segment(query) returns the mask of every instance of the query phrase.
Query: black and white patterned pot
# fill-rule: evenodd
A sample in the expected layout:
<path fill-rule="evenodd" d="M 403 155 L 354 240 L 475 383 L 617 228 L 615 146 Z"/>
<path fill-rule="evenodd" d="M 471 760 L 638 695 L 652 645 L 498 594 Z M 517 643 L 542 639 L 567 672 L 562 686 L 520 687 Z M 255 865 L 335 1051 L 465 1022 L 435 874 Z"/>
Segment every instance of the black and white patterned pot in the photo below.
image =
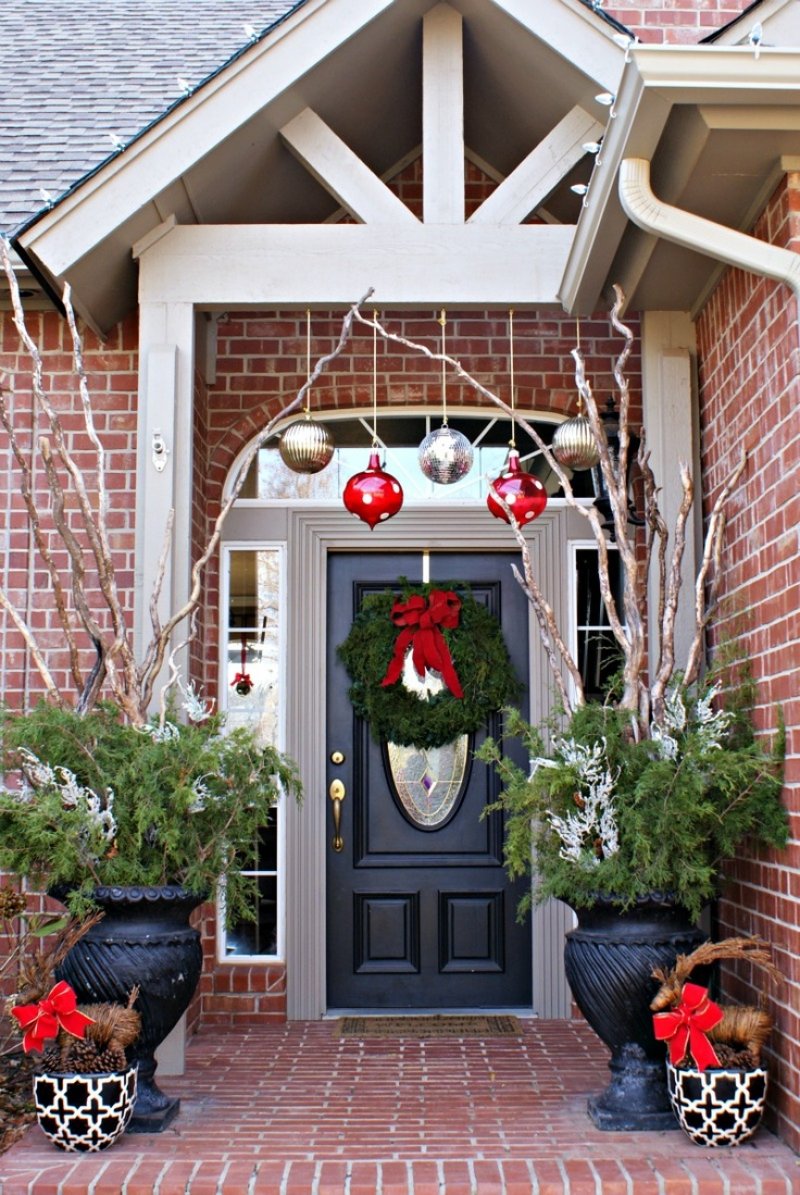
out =
<path fill-rule="evenodd" d="M 762 1116 L 767 1090 L 767 1071 L 761 1068 L 747 1070 L 737 1069 L 708 1069 L 702 1072 L 692 1068 L 675 1068 L 667 1061 L 667 1078 L 669 1095 L 676 1115 L 682 1127 L 697 1144 L 715 1147 L 736 1145 L 750 1137 L 757 1129 Z"/>
<path fill-rule="evenodd" d="M 34 1077 L 34 1097 L 39 1125 L 50 1140 L 63 1150 L 95 1152 L 107 1148 L 123 1133 L 132 1115 L 137 1090 L 137 1067 L 133 1066 L 124 1071 L 90 1074 L 63 1073 L 45 1073 Z"/>

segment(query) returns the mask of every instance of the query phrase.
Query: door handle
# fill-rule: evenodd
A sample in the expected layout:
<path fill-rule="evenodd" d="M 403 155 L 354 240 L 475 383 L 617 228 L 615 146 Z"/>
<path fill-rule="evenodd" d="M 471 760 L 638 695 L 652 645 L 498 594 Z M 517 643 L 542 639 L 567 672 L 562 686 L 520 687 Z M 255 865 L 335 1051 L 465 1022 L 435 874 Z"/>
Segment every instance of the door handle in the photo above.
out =
<path fill-rule="evenodd" d="M 344 843 L 341 833 L 341 806 L 346 794 L 345 785 L 339 778 L 332 780 L 329 789 L 329 797 L 332 803 L 333 809 L 334 835 L 331 846 L 336 853 L 343 851 Z"/>

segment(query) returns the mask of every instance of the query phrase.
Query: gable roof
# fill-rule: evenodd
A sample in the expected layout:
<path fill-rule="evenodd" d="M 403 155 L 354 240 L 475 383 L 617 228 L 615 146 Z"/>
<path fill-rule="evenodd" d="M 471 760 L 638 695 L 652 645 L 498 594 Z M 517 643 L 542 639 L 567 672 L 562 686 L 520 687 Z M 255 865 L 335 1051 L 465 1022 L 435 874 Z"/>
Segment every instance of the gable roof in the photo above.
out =
<path fill-rule="evenodd" d="M 126 146 L 261 39 L 307 0 L 104 0 L 102 7 L 93 0 L 4 0 L 0 6 L 0 232 L 11 236 L 118 153 L 113 137 Z M 591 0 L 578 1 L 616 32 L 627 33 L 626 27 Z M 189 93 L 178 80 L 188 83 Z"/>
<path fill-rule="evenodd" d="M 104 160 L 55 201 L 16 229 L 14 244 L 35 275 L 52 294 L 69 277 L 77 310 L 98 327 L 111 327 L 135 302 L 137 273 L 131 249 L 145 244 L 166 221 L 184 225 L 315 225 L 335 218 L 339 204 L 287 148 L 282 133 L 304 109 L 312 109 L 378 178 L 386 178 L 420 149 L 422 130 L 422 24 L 425 13 L 444 6 L 433 0 L 308 0 L 272 11 L 281 13 L 257 40 L 240 47 L 198 87 L 151 122 L 118 153 L 102 149 Z M 600 130 L 595 94 L 616 88 L 624 54 L 615 38 L 621 27 L 587 0 L 452 0 L 464 25 L 464 132 L 467 148 L 504 179 L 558 128 L 556 167 L 568 151 L 566 126 L 576 113 L 591 137 Z M 190 31 L 196 6 L 186 0 L 137 0 L 141 17 L 154 8 L 183 12 Z M 564 183 L 563 210 L 556 213 L 567 235 L 581 205 Z M 216 20 L 230 19 L 231 3 L 219 1 Z M 58 153 L 58 137 L 44 144 L 45 160 Z M 136 123 L 153 112 L 146 105 L 136 108 Z M 159 77 L 171 86 L 173 67 Z M 109 7 L 118 12 L 124 0 L 111 0 Z M 134 71 L 125 95 L 136 91 Z M 11 0 L 19 14 L 23 0 Z M 566 167 L 553 171 L 556 183 Z M 215 6 L 204 0 L 206 14 Z M 100 141 L 113 130 L 105 126 Z M 108 114 L 119 115 L 119 103 Z"/>
<path fill-rule="evenodd" d="M 178 77 L 195 89 L 246 50 L 306 0 L 103 0 L 4 0 L 0 6 L 0 230 L 10 234 L 48 205 L 42 189 L 57 199 L 116 152 L 110 136 L 127 143 L 187 97 Z M 244 25 L 252 25 L 254 36 L 246 34 Z"/>

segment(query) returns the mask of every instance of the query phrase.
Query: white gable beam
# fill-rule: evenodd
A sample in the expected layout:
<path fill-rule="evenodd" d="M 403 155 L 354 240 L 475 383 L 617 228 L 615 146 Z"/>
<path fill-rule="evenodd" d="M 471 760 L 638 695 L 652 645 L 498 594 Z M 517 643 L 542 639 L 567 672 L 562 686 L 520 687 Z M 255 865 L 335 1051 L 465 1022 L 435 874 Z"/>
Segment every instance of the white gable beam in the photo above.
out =
<path fill-rule="evenodd" d="M 525 29 L 598 84 L 598 90 L 616 92 L 624 63 L 624 51 L 613 40 L 613 29 L 577 0 L 514 0 L 492 0 L 496 7 L 507 13 Z"/>
<path fill-rule="evenodd" d="M 470 218 L 469 223 L 488 224 L 519 224 L 543 202 L 555 187 L 585 154 L 584 142 L 598 140 L 605 128 L 580 106 L 575 106 L 527 156 L 480 206 Z"/>
<path fill-rule="evenodd" d="M 379 225 L 178 226 L 140 256 L 140 301 L 188 303 L 212 310 L 238 304 L 255 306 L 306 305 L 347 306 L 374 286 L 374 302 L 387 305 L 480 307 L 554 303 L 575 226 L 526 225 L 491 227 L 398 225 L 391 236 Z"/>
<path fill-rule="evenodd" d="M 423 219 L 426 224 L 463 224 L 465 216 L 463 57 L 462 16 L 446 4 L 439 4 L 423 17 Z"/>
<path fill-rule="evenodd" d="M 281 136 L 289 148 L 309 172 L 355 220 L 366 223 L 417 223 L 416 217 L 386 185 L 312 109 L 307 108 L 280 130 Z"/>

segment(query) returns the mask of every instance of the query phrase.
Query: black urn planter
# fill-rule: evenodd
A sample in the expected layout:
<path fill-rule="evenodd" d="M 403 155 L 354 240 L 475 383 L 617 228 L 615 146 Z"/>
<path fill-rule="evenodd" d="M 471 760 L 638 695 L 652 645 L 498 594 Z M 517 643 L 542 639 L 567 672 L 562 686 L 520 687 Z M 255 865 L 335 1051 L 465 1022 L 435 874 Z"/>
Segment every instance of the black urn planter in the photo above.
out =
<path fill-rule="evenodd" d="M 126 1004 L 132 987 L 140 986 L 136 1008 L 143 1022 L 138 1041 L 128 1050 L 129 1062 L 138 1062 L 138 1091 L 128 1132 L 153 1133 L 162 1131 L 178 1113 L 179 1100 L 162 1092 L 155 1082 L 156 1061 L 153 1052 L 173 1028 L 188 1007 L 200 977 L 202 958 L 199 932 L 189 925 L 189 915 L 205 898 L 176 885 L 157 887 L 97 887 L 92 896 L 105 915 L 71 950 L 58 969 L 58 977 L 71 984 L 81 1003 L 112 1002 Z"/>
<path fill-rule="evenodd" d="M 653 894 L 623 913 L 611 900 L 599 900 L 591 908 L 575 910 L 579 925 L 565 936 L 565 972 L 578 1007 L 593 1030 L 611 1050 L 611 1080 L 604 1091 L 588 1100 L 588 1112 L 597 1128 L 614 1131 L 661 1130 L 678 1128 L 667 1090 L 664 1065 L 664 1044 L 655 1039 L 649 1005 L 659 985 L 651 976 L 653 968 L 671 969 L 678 953 L 688 953 L 704 940 L 704 935 L 694 927 L 685 911 L 661 894 Z"/>

